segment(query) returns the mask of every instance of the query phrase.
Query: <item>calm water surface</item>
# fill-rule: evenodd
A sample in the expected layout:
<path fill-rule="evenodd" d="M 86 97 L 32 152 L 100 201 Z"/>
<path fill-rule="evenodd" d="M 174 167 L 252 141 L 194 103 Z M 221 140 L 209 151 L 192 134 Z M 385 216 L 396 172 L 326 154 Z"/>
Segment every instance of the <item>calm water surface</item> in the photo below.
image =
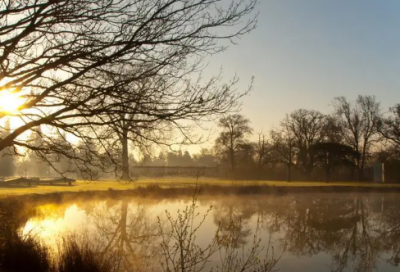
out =
<path fill-rule="evenodd" d="M 352 194 L 348 193 L 326 194 L 309 194 L 273 195 L 212 196 L 200 195 L 196 202 L 198 215 L 192 224 L 197 226 L 204 217 L 203 223 L 196 234 L 196 243 L 203 248 L 211 243 L 218 228 L 222 235 L 233 228 L 235 232 L 235 246 L 237 250 L 245 252 L 252 244 L 256 234 L 265 250 L 261 252 L 262 257 L 272 258 L 272 251 L 275 257 L 280 257 L 275 269 L 283 271 L 400 271 L 398 265 L 400 261 L 400 194 Z M 19 227 L 24 234 L 35 234 L 44 239 L 48 245 L 56 248 L 62 238 L 72 234 L 95 241 L 100 252 L 118 248 L 119 255 L 125 258 L 124 264 L 130 267 L 134 265 L 150 267 L 156 263 L 160 254 L 159 226 L 170 228 L 165 211 L 170 213 L 172 219 L 177 218 L 177 210 L 181 211 L 192 204 L 191 196 L 162 199 L 154 197 L 126 197 L 119 199 L 91 199 L 32 205 L 32 211 L 20 218 Z M 209 265 L 218 266 L 219 256 L 213 256 Z"/>

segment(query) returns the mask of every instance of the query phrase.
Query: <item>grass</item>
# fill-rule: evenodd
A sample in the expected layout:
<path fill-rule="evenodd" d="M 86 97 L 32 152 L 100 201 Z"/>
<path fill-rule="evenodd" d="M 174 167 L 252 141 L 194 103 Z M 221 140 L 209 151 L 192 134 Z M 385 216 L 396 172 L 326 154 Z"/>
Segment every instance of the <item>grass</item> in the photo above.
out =
<path fill-rule="evenodd" d="M 110 272 L 115 271 L 114 267 L 115 265 L 110 260 L 110 259 L 95 252 L 88 240 L 82 244 L 78 244 L 76 239 L 69 237 L 64 239 L 61 252 L 55 265 L 54 264 L 53 272 L 70 272 L 74 271 L 91 272 Z"/>
<path fill-rule="evenodd" d="M 222 186 L 268 186 L 282 188 L 291 188 L 329 187 L 376 188 L 400 188 L 400 184 L 394 184 L 363 182 L 330 182 L 298 181 L 289 182 L 281 181 L 263 181 L 241 180 L 225 180 L 213 178 L 206 178 L 202 177 L 196 181 L 196 178 L 190 177 L 169 177 L 167 178 L 142 178 L 137 181 L 126 184 L 121 184 L 117 181 L 113 180 L 95 181 L 88 183 L 84 181 L 77 181 L 75 185 L 71 186 L 65 185 L 40 185 L 38 186 L 0 187 L 0 196 L 24 195 L 31 194 L 46 194 L 51 193 L 74 192 L 99 191 L 114 190 L 131 190 L 140 187 L 145 187 L 157 185 L 163 188 L 190 187 L 196 185 L 196 183 L 199 185 Z"/>
<path fill-rule="evenodd" d="M 11 237 L 7 237 L 6 242 L 0 245 L 0 270 L 4 272 L 72 272 L 78 271 L 83 272 L 115 272 L 114 265 L 110 260 L 109 256 L 102 256 L 94 251 L 88 239 L 80 246 L 74 237 L 70 236 L 63 240 L 61 247 L 61 251 L 55 254 L 56 260 L 51 257 L 51 249 L 43 244 L 40 238 L 31 236 L 22 237 L 21 233 L 14 233 Z"/>
<path fill-rule="evenodd" d="M 0 247 L 0 265 L 1 271 L 10 272 L 20 272 L 29 271 L 36 272 L 49 271 L 50 266 L 49 259 L 49 250 L 41 244 L 39 240 L 32 236 L 22 237 L 18 233 L 13 233 Z"/>

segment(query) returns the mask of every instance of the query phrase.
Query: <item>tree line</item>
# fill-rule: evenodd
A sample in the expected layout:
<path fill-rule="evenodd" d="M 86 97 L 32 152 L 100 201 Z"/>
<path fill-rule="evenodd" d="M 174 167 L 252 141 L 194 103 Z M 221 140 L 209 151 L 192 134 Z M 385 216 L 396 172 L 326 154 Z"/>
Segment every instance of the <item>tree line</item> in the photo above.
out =
<path fill-rule="evenodd" d="M 188 151 L 170 152 L 160 152 L 158 156 L 152 157 L 148 155 L 141 161 L 132 161 L 132 165 L 163 166 L 218 166 L 226 170 L 218 173 L 231 177 L 270 179 L 295 179 L 332 181 L 337 180 L 373 180 L 373 163 L 385 163 L 385 172 L 387 181 L 399 181 L 400 174 L 400 104 L 393 106 L 384 114 L 380 103 L 375 96 L 359 95 L 353 102 L 344 97 L 335 97 L 332 104 L 332 113 L 326 114 L 315 110 L 299 109 L 287 114 L 277 127 L 266 133 L 254 133 L 250 120 L 240 114 L 232 114 L 219 119 L 218 125 L 220 132 L 212 148 L 204 148 L 197 154 L 191 155 Z"/>
<path fill-rule="evenodd" d="M 389 166 L 394 164 L 393 169 L 397 178 L 400 178 L 399 171 L 394 171 L 399 167 L 400 152 L 400 105 L 398 104 L 390 108 L 389 114 L 383 114 L 380 102 L 373 96 L 367 96 L 359 95 L 355 101 L 350 101 L 344 97 L 336 97 L 333 101 L 333 112 L 329 114 L 324 114 L 316 110 L 298 109 L 286 115 L 277 128 L 273 129 L 268 133 L 256 133 L 256 141 L 249 140 L 253 132 L 250 124 L 250 120 L 239 114 L 230 115 L 220 119 L 219 126 L 222 130 L 215 144 L 215 152 L 219 155 L 221 163 L 228 164 L 232 172 L 238 172 L 245 167 L 264 169 L 280 168 L 286 169 L 289 181 L 291 172 L 297 172 L 297 178 L 311 179 L 338 180 L 342 179 L 363 180 L 371 178 L 371 172 L 369 168 L 376 162 L 386 162 Z"/>
<path fill-rule="evenodd" d="M 400 177 L 398 167 L 400 163 L 400 104 L 390 108 L 389 114 L 383 114 L 380 104 L 374 96 L 360 96 L 354 101 L 349 101 L 344 97 L 338 97 L 333 100 L 333 113 L 325 114 L 315 110 L 299 109 L 286 115 L 277 127 L 266 133 L 254 133 L 250 120 L 240 114 L 232 114 L 219 119 L 218 126 L 221 130 L 212 148 L 203 148 L 198 154 L 191 154 L 187 151 L 178 151 L 160 152 L 156 155 L 148 150 L 148 146 L 139 146 L 142 155 L 140 159 L 130 154 L 128 158 L 128 172 L 135 174 L 137 166 L 208 167 L 218 167 L 226 171 L 215 171 L 215 176 L 266 179 L 299 179 L 332 181 L 337 180 L 372 180 L 371 166 L 377 162 L 385 162 L 387 178 L 392 181 L 397 181 Z M 106 172 L 118 172 L 112 162 L 107 170 L 101 167 L 111 159 L 105 154 L 100 154 L 100 148 L 93 142 L 78 144 L 74 151 L 82 159 L 78 162 L 60 154 L 45 157 L 54 163 L 47 163 L 34 151 L 30 151 L 21 161 L 9 156 L 0 156 L 0 176 L 23 175 L 46 176 L 57 174 L 53 167 L 57 167 L 58 171 L 72 173 L 79 178 L 92 179 L 104 176 Z M 64 133 L 51 137 L 60 148 L 67 149 L 71 147 Z M 43 139 L 40 132 L 27 137 L 37 146 L 41 146 Z M 9 121 L 5 127 L 6 134 L 10 126 Z M 10 149 L 5 149 L 2 153 L 12 153 Z M 81 162 L 91 161 L 86 165 Z"/>

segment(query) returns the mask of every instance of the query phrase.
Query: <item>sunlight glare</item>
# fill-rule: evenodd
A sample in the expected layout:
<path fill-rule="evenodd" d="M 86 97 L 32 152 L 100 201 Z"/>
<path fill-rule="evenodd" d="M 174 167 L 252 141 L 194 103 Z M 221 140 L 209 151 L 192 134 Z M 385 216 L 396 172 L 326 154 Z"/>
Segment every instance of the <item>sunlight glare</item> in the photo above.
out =
<path fill-rule="evenodd" d="M 21 95 L 14 93 L 12 93 L 8 91 L 1 91 L 0 94 L 0 112 L 4 112 L 11 113 L 17 110 L 23 103 L 24 105 L 24 99 L 19 96 Z"/>

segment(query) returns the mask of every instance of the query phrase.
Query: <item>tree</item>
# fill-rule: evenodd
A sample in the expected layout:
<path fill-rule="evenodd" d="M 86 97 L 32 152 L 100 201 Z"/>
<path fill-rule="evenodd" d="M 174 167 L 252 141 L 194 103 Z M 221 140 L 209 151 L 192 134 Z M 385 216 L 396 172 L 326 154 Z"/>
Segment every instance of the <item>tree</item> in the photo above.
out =
<path fill-rule="evenodd" d="M 327 115 L 325 121 L 325 125 L 323 129 L 323 140 L 324 142 L 335 143 L 342 143 L 344 142 L 344 138 L 342 129 L 340 126 L 340 122 L 336 115 Z"/>
<path fill-rule="evenodd" d="M 245 137 L 250 134 L 251 134 L 252 130 L 250 126 L 250 120 L 239 114 L 233 114 L 220 119 L 218 126 L 223 129 L 219 136 L 216 140 L 216 149 L 222 151 L 227 158 L 229 162 L 232 171 L 234 171 L 236 166 L 236 152 L 240 149 L 241 145 L 245 143 Z"/>
<path fill-rule="evenodd" d="M 295 139 L 293 134 L 291 130 L 287 126 L 283 126 L 280 130 L 271 130 L 270 134 L 272 142 L 272 150 L 276 157 L 276 161 L 282 163 L 287 167 L 288 175 L 288 181 L 292 180 L 291 179 L 291 171 L 292 165 L 295 165 L 297 159 L 296 159 L 298 151 L 295 145 Z"/>
<path fill-rule="evenodd" d="M 193 166 L 193 160 L 189 152 L 187 151 L 182 152 L 181 150 L 177 152 L 168 152 L 167 155 L 167 165 L 170 166 Z"/>
<path fill-rule="evenodd" d="M 320 142 L 322 143 L 317 143 L 311 146 L 312 151 L 315 155 L 316 161 L 320 163 L 324 170 L 324 177 L 325 181 L 329 181 L 332 177 L 336 170 L 341 166 L 353 166 L 354 159 L 357 155 L 353 149 L 353 148 L 347 145 L 342 144 L 333 142 Z"/>
<path fill-rule="evenodd" d="M 386 139 L 390 141 L 393 144 L 399 149 L 400 147 L 400 104 L 398 104 L 393 107 L 389 108 L 392 114 L 393 115 L 386 118 L 382 118 L 379 123 L 378 126 L 379 133 Z"/>
<path fill-rule="evenodd" d="M 281 133 L 287 135 L 281 135 L 287 139 L 291 138 L 290 142 L 286 141 L 286 144 L 294 145 L 297 151 L 296 158 L 296 165 L 308 178 L 311 174 L 316 164 L 315 155 L 310 147 L 314 144 L 322 141 L 324 137 L 324 130 L 326 122 L 326 118 L 322 113 L 312 110 L 301 109 L 294 111 L 285 117 L 281 124 L 282 129 Z M 290 158 L 291 154 L 289 154 L 288 163 L 292 163 L 293 159 Z M 286 148 L 290 151 L 291 147 Z M 284 142 L 280 141 L 280 145 Z"/>
<path fill-rule="evenodd" d="M 198 167 L 199 166 L 212 167 L 217 165 L 217 159 L 216 157 L 210 149 L 202 148 L 199 154 L 195 154 L 193 157 L 194 160 Z"/>
<path fill-rule="evenodd" d="M 363 177 L 363 171 L 365 167 L 369 153 L 373 144 L 377 139 L 378 130 L 378 125 L 381 113 L 380 104 L 374 96 L 365 96 L 359 95 L 354 103 L 349 102 L 345 97 L 339 97 L 335 98 L 334 103 L 335 112 L 339 122 L 339 125 L 342 129 L 345 143 L 353 148 L 358 155 L 356 158 L 357 176 L 360 181 Z"/>
<path fill-rule="evenodd" d="M 235 158 L 236 163 L 241 165 L 244 166 L 254 166 L 255 164 L 255 152 L 256 152 L 255 148 L 255 144 L 251 142 L 245 142 L 241 144 L 239 144 L 239 145 L 235 155 L 236 159 Z"/>
<path fill-rule="evenodd" d="M 101 160 L 103 158 L 94 142 L 90 140 L 79 142 L 79 143 L 74 151 L 76 154 L 76 158 L 79 158 L 75 162 L 75 171 L 78 176 L 83 179 L 88 180 L 94 180 L 99 178 L 101 171 L 105 172 L 107 169 L 104 168 L 104 165 Z"/>
<path fill-rule="evenodd" d="M 256 17 L 251 15 L 258 0 L 235 0 L 226 5 L 219 0 L 191 0 L 183 2 L 176 0 L 58 0 L 7 0 L 0 3 L 0 92 L 11 92 L 25 101 L 15 112 L 0 111 L 0 120 L 8 115 L 18 116 L 25 123 L 0 141 L 0 151 L 9 146 L 23 147 L 42 154 L 60 153 L 71 159 L 78 159 L 75 152 L 62 150 L 54 145 L 46 134 L 43 138 L 43 144 L 38 148 L 19 136 L 40 126 L 57 128 L 84 141 L 92 140 L 104 149 L 104 139 L 96 133 L 104 126 L 113 125 L 116 120 L 108 116 L 122 116 L 120 120 L 125 120 L 127 115 L 136 114 L 137 89 L 128 87 L 140 81 L 155 78 L 164 78 L 169 84 L 169 99 L 162 100 L 158 106 L 140 107 L 140 115 L 153 120 L 168 119 L 179 127 L 176 120 L 201 118 L 213 113 L 225 113 L 231 110 L 243 93 L 237 93 L 231 84 L 221 85 L 218 76 L 202 84 L 185 84 L 205 56 L 219 52 L 227 47 L 220 40 L 235 40 L 255 28 Z M 176 91 L 178 104 L 169 103 L 173 97 L 172 89 Z M 151 94 L 158 94 L 156 90 Z"/>
<path fill-rule="evenodd" d="M 75 168 L 72 161 L 67 158 L 63 155 L 62 154 L 56 153 L 52 159 L 51 157 L 54 166 L 56 166 L 52 169 L 55 170 L 57 175 L 58 174 L 62 175 L 68 174 L 74 172 Z M 65 150 L 70 150 L 73 148 L 71 144 L 67 139 L 67 137 L 65 133 L 58 131 L 57 131 L 54 136 L 54 143 Z"/>
<path fill-rule="evenodd" d="M 273 159 L 272 150 L 272 146 L 268 140 L 266 139 L 266 135 L 259 133 L 258 136 L 258 140 L 255 144 L 254 142 L 255 159 L 256 163 L 259 168 L 262 168 L 269 163 L 276 160 Z"/>
<path fill-rule="evenodd" d="M 13 176 L 15 172 L 15 167 L 13 154 L 14 154 L 12 148 L 7 148 L 1 151 L 0 152 L 0 176 Z M 10 119 L 7 119 L 4 128 L 0 128 L 0 139 L 1 139 L 5 137 L 9 134 L 11 130 L 10 123 Z"/>
<path fill-rule="evenodd" d="M 29 171 L 28 171 L 31 176 L 35 176 L 39 177 L 48 176 L 50 168 L 49 164 L 46 162 L 50 162 L 51 160 L 50 156 L 45 156 L 47 155 L 38 151 L 44 146 L 43 137 L 44 134 L 40 125 L 31 131 L 31 135 L 27 138 L 26 142 L 29 143 L 32 148 L 27 150 L 27 152 L 23 155 L 27 156 L 29 163 Z"/>

